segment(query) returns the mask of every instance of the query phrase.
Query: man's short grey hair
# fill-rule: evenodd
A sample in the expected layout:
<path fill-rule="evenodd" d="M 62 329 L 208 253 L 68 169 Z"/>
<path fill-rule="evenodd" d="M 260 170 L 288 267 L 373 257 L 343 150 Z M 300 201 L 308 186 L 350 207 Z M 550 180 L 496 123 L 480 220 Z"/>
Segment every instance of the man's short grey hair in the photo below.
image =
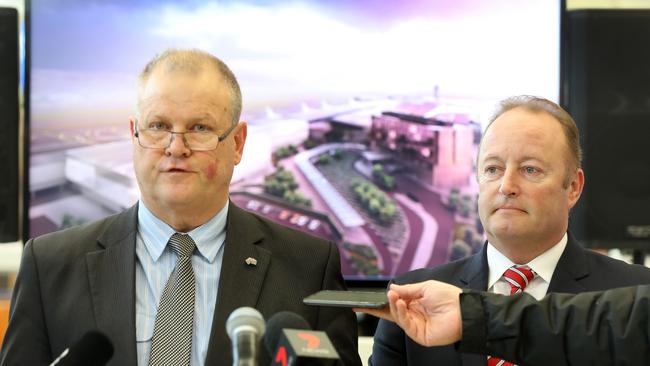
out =
<path fill-rule="evenodd" d="M 559 105 L 547 99 L 535 96 L 525 95 L 519 95 L 502 100 L 499 104 L 497 109 L 489 120 L 489 122 L 484 132 L 484 135 L 496 119 L 506 112 L 516 108 L 522 108 L 534 113 L 546 112 L 559 122 L 564 133 L 566 143 L 569 150 L 569 155 L 567 161 L 567 167 L 568 169 L 565 184 L 568 185 L 573 172 L 581 167 L 582 155 L 582 150 L 580 146 L 580 141 L 579 132 L 575 122 L 571 116 Z"/>
<path fill-rule="evenodd" d="M 238 123 L 241 115 L 242 105 L 242 97 L 239 84 L 234 74 L 230 69 L 223 61 L 209 53 L 201 50 L 193 49 L 168 49 L 157 55 L 147 63 L 138 78 L 139 85 L 138 108 L 140 105 L 140 98 L 142 91 L 153 71 L 160 67 L 164 67 L 166 72 L 180 71 L 197 74 L 204 70 L 206 66 L 211 67 L 223 78 L 224 84 L 228 87 L 231 98 L 232 120 L 233 125 Z"/>

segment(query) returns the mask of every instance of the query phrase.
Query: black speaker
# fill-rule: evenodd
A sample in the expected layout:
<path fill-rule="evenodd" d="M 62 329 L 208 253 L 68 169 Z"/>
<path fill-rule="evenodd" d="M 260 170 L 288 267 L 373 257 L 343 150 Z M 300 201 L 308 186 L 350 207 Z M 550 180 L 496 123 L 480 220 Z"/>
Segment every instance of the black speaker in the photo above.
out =
<path fill-rule="evenodd" d="M 19 85 L 19 57 L 18 34 L 18 14 L 16 9 L 6 8 L 0 8 L 0 180 L 0 243 L 19 240 L 19 204 L 20 196 L 19 183 L 20 179 L 19 170 Z"/>
<path fill-rule="evenodd" d="M 563 105 L 574 118 L 580 131 L 584 153 L 583 166 L 586 177 L 585 189 L 580 200 L 571 215 L 570 228 L 580 241 L 591 247 L 650 249 L 650 10 L 581 10 L 567 13 L 563 30 L 562 60 L 563 84 L 561 99 Z"/>

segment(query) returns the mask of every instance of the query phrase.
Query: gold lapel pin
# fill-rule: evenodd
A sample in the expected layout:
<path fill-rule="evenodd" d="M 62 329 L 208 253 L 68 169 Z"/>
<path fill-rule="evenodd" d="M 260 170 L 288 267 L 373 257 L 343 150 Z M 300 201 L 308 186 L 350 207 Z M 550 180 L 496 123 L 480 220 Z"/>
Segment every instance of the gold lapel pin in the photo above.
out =
<path fill-rule="evenodd" d="M 250 257 L 248 257 L 245 261 L 246 264 L 250 266 L 256 266 L 257 264 L 257 259 Z"/>

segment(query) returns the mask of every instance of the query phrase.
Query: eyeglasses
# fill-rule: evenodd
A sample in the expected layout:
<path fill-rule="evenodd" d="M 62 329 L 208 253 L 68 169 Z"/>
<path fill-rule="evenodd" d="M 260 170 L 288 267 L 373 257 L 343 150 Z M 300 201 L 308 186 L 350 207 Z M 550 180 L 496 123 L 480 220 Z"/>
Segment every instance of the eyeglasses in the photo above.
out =
<path fill-rule="evenodd" d="M 153 149 L 165 149 L 170 146 L 174 135 L 182 135 L 185 146 L 193 151 L 208 151 L 215 150 L 221 141 L 225 140 L 238 124 L 233 125 L 221 135 L 206 131 L 194 131 L 176 132 L 165 129 L 152 128 L 142 129 L 138 129 L 138 121 L 136 118 L 135 123 L 135 131 L 134 135 L 138 141 L 139 145 L 144 148 Z"/>

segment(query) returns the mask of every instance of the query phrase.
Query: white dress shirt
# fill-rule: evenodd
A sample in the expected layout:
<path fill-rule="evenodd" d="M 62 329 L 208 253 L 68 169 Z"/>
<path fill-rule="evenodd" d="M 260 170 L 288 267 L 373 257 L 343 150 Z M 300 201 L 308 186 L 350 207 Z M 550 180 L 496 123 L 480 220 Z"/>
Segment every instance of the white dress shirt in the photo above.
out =
<path fill-rule="evenodd" d="M 552 277 L 557 264 L 567 244 L 568 238 L 566 232 L 561 240 L 555 245 L 526 264 L 538 275 L 529 283 L 524 292 L 528 293 L 538 300 L 542 298 L 546 295 Z M 495 248 L 492 244 L 488 242 L 487 251 L 487 258 L 489 270 L 488 285 L 488 292 L 492 292 L 500 294 L 509 295 L 511 289 L 510 285 L 503 277 L 503 273 L 509 268 L 515 264 Z"/>

